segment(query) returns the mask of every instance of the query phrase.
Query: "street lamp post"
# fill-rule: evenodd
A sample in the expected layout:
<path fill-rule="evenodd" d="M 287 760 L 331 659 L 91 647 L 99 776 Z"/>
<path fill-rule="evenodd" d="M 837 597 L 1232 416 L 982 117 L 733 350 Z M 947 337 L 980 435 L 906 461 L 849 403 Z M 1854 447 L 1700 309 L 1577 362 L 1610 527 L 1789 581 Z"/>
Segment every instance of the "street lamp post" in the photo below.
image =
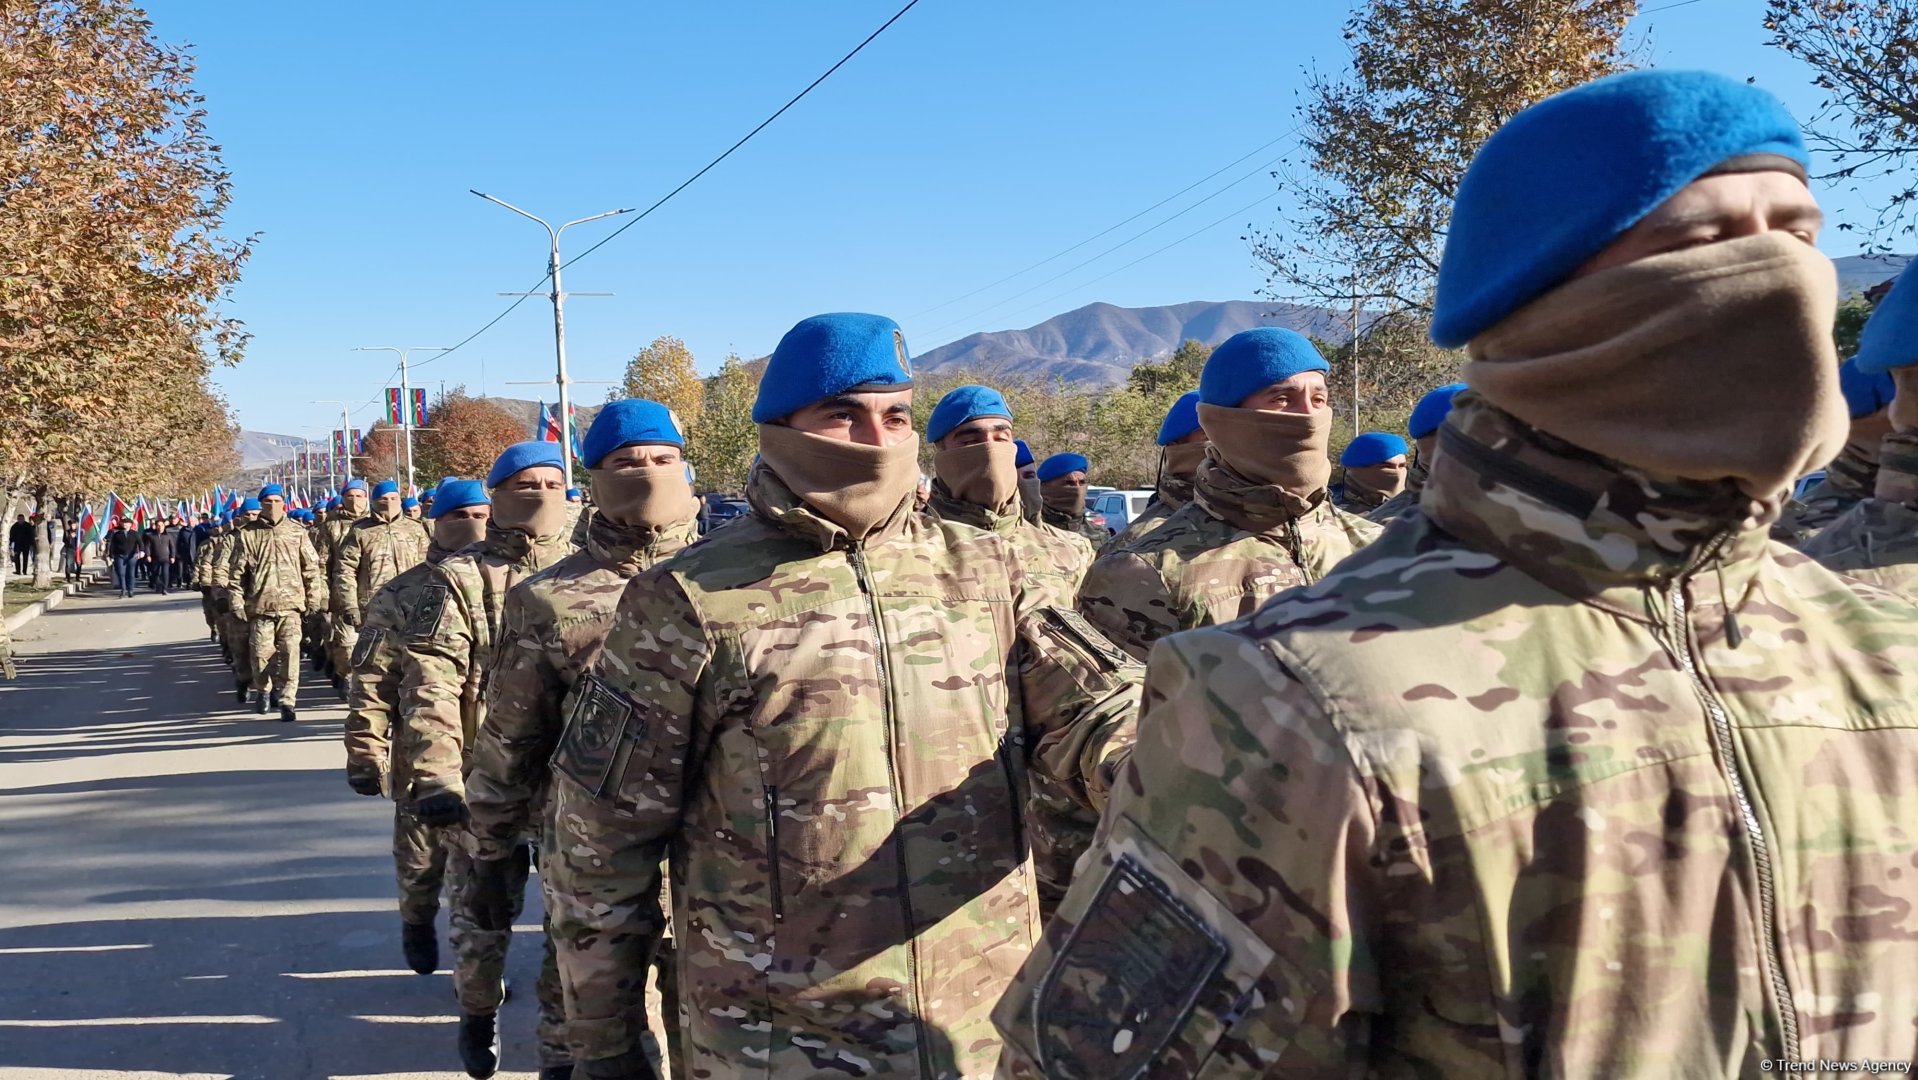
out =
<path fill-rule="evenodd" d="M 349 402 L 336 399 L 319 399 L 311 402 L 317 404 L 335 404 L 341 407 L 342 426 L 340 439 L 345 452 L 340 455 L 342 460 L 337 471 L 340 475 L 335 475 L 336 470 L 329 469 L 329 479 L 333 481 L 336 488 L 341 487 L 351 477 L 350 430 Z M 329 462 L 335 456 L 329 452 Z"/>
<path fill-rule="evenodd" d="M 631 212 L 633 208 L 621 208 L 566 222 L 556 228 L 545 220 L 498 198 L 469 188 L 477 196 L 508 209 L 541 225 L 549 234 L 550 247 L 549 256 L 550 298 L 553 305 L 557 372 L 556 376 L 561 433 L 560 442 L 565 479 L 568 486 L 572 485 L 573 469 L 570 397 L 566 360 L 563 314 L 563 301 L 568 294 L 563 291 L 559 238 L 566 229 L 574 225 Z M 612 295 L 607 293 L 576 293 L 571 295 Z"/>
<path fill-rule="evenodd" d="M 376 346 L 372 347 L 357 347 L 352 351 L 390 351 L 399 355 L 400 393 L 400 413 L 403 436 L 406 496 L 414 494 L 415 484 L 412 436 L 412 402 L 408 362 L 410 351 L 428 351 L 445 352 L 450 351 L 450 347 L 411 347 Z"/>

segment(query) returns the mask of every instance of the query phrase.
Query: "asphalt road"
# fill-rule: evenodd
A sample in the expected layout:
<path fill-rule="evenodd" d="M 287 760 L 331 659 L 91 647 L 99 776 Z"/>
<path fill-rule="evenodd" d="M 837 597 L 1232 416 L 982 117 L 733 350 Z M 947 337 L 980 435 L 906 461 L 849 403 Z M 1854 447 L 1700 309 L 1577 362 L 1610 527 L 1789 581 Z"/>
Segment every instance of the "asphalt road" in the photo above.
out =
<path fill-rule="evenodd" d="M 354 795 L 343 782 L 342 703 L 329 686 L 306 671 L 297 725 L 237 709 L 217 646 L 208 641 L 195 593 L 117 599 L 98 587 L 30 623 L 14 636 L 22 678 L 0 685 L 0 1080 L 110 1078 L 461 1078 L 455 1046 L 456 1009 L 448 972 L 417 976 L 401 960 L 390 849 L 392 804 Z M 533 888 L 509 963 L 509 980 L 520 989 L 503 1009 L 504 1078 L 527 1080 L 535 1074 L 532 995 L 538 954 L 538 898 Z M 450 964 L 442 910 L 442 962 Z"/>

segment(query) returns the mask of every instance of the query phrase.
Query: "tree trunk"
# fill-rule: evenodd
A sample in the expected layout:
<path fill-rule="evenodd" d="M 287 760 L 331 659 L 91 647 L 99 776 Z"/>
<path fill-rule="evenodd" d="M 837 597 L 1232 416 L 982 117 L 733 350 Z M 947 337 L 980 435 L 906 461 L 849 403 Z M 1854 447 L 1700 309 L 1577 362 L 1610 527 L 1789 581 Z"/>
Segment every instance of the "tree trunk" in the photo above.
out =
<path fill-rule="evenodd" d="M 20 500 L 21 486 L 25 480 L 24 474 L 8 485 L 3 492 L 4 498 L 4 510 L 0 512 L 0 522 L 10 523 L 14 520 Z M 5 591 L 11 568 L 10 562 L 0 574 L 0 612 L 4 612 Z"/>
<path fill-rule="evenodd" d="M 52 588 L 53 568 L 53 558 L 56 552 L 54 537 L 57 519 L 57 510 L 53 504 L 46 486 L 42 485 L 36 490 L 35 497 L 41 520 L 35 527 L 35 540 L 33 588 L 44 590 Z"/>

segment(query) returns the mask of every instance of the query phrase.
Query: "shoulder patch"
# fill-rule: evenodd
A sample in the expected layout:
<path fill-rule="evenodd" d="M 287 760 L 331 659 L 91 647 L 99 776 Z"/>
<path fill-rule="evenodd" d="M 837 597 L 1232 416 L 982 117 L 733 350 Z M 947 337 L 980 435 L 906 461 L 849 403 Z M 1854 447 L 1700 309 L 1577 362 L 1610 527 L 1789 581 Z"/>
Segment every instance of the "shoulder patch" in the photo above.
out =
<path fill-rule="evenodd" d="M 1142 1076 L 1184 1026 L 1230 953 L 1226 942 L 1147 868 L 1127 854 L 1116 862 L 1048 968 L 1038 988 L 1034 1012 L 1040 1066 L 1045 1076 L 1069 1080 L 1102 1080 Z"/>
<path fill-rule="evenodd" d="M 574 690 L 564 731 L 553 757 L 553 768 L 569 777 L 596 798 L 601 797 L 607 788 L 623 741 L 631 739 L 636 741 L 644 735 L 643 731 L 628 731 L 637 713 L 632 701 L 608 685 L 596 675 L 589 675 L 579 681 Z"/>
<path fill-rule="evenodd" d="M 438 584 L 424 586 L 409 616 L 404 632 L 410 637 L 426 637 L 435 633 L 439 626 L 447 600 L 449 590 L 447 586 Z"/>
<path fill-rule="evenodd" d="M 376 650 L 388 631 L 385 627 L 372 626 L 360 629 L 354 648 L 350 656 L 350 666 L 356 670 L 363 667 Z"/>

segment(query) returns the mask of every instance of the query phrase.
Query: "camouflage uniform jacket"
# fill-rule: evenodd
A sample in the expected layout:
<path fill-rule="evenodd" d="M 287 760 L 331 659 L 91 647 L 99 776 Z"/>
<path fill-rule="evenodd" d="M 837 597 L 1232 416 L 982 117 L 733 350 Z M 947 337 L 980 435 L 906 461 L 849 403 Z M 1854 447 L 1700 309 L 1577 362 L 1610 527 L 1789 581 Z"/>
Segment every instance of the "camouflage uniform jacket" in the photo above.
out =
<path fill-rule="evenodd" d="M 1883 439 L 1874 497 L 1858 502 L 1799 549 L 1827 568 L 1895 591 L 1918 601 L 1918 432 L 1890 434 Z"/>
<path fill-rule="evenodd" d="M 346 676 L 348 711 L 344 726 L 348 776 L 380 776 L 388 794 L 399 800 L 411 787 L 404 760 L 392 735 L 398 710 L 405 628 L 415 602 L 428 581 L 429 569 L 455 552 L 430 544 L 423 562 L 401 572 L 372 594 L 350 660 L 352 671 Z"/>
<path fill-rule="evenodd" d="M 1245 621 L 1173 636 L 1154 652 L 1139 743 L 1102 822 L 1100 847 L 997 1015 L 1012 1059 L 1048 1062 L 1051 1077 L 1112 1076 L 1154 1059 L 1153 1076 L 1759 1077 L 1764 1059 L 1910 1060 L 1918 1046 L 1918 873 L 1912 872 L 1918 791 L 1918 608 L 1832 573 L 1741 521 L 1753 504 L 1722 487 L 1656 485 L 1522 428 L 1466 394 L 1448 419 L 1423 506 L 1315 585 L 1286 592 Z"/>
<path fill-rule="evenodd" d="M 1125 528 L 1106 541 L 1096 553 L 1101 556 L 1126 546 L 1156 529 L 1175 512 L 1189 503 L 1192 499 L 1193 481 L 1162 473 L 1156 488 L 1156 495 L 1144 512 L 1129 522 Z"/>
<path fill-rule="evenodd" d="M 506 597 L 494 663 L 488 679 L 485 722 L 470 744 L 465 784 L 477 857 L 503 858 L 534 829 L 546 801 L 548 764 L 563 727 L 562 701 L 598 656 L 621 595 L 631 577 L 677 552 L 697 539 L 697 518 L 655 530 L 618 526 L 590 513 L 584 547 L 517 584 Z"/>
<path fill-rule="evenodd" d="M 661 929 L 657 901 L 661 857 L 671 854 L 686 1076 L 803 1076 L 840 1072 L 889 1077 L 988 1076 L 999 1053 L 987 1014 L 1037 935 L 1038 917 L 1021 833 L 1023 776 L 1029 763 L 1097 803 L 1130 744 L 1141 669 L 1027 579 L 1003 537 L 913 511 L 910 499 L 860 544 L 805 507 L 762 464 L 748 478 L 754 512 L 633 579 L 553 758 L 556 842 L 545 881 L 575 1047 L 620 1047 L 643 1025 L 642 977 Z"/>
<path fill-rule="evenodd" d="M 431 542 L 427 530 L 421 523 L 399 514 L 389 521 L 372 514 L 353 523 L 339 542 L 339 549 L 331 570 L 332 612 L 355 624 L 360 621 L 374 594 L 388 581 L 400 572 L 421 562 Z"/>
<path fill-rule="evenodd" d="M 214 586 L 215 570 L 223 566 L 230 553 L 229 547 L 232 530 L 226 526 L 218 526 L 210 533 L 206 549 L 195 563 L 192 581 L 194 587 L 210 588 Z"/>
<path fill-rule="evenodd" d="M 1826 477 L 1810 488 L 1801 499 L 1792 500 L 1770 531 L 1775 540 L 1801 547 L 1846 512 L 1869 497 L 1873 491 L 1879 464 L 1876 448 L 1862 448 L 1848 441 L 1836 459 L 1827 466 Z"/>
<path fill-rule="evenodd" d="M 484 678 L 492 660 L 507 593 L 523 579 L 554 563 L 570 551 L 563 534 L 533 540 L 518 532 L 502 530 L 489 522 L 485 539 L 430 568 L 403 631 L 400 713 L 404 729 L 400 750 L 411 785 L 398 796 L 416 801 L 445 791 L 463 793 L 462 772 L 464 753 L 483 721 Z"/>
<path fill-rule="evenodd" d="M 319 564 L 300 524 L 284 517 L 272 526 L 262 519 L 254 521 L 235 533 L 222 567 L 215 568 L 215 584 L 233 590 L 243 601 L 242 609 L 249 620 L 268 614 L 291 614 L 319 610 L 325 599 Z"/>
<path fill-rule="evenodd" d="M 336 569 L 337 556 L 346 536 L 357 522 L 369 516 L 365 510 L 354 516 L 343 507 L 330 511 L 327 520 L 311 532 L 311 540 L 319 558 L 325 584 L 331 589 Z M 330 603 L 321 610 L 328 613 L 333 609 Z"/>
<path fill-rule="evenodd" d="M 1065 532 L 1084 537 L 1094 549 L 1105 542 L 1111 535 L 1104 527 L 1093 524 L 1083 513 L 1075 515 L 1048 507 L 1042 507 L 1040 517 L 1041 523 Z"/>
<path fill-rule="evenodd" d="M 1420 497 L 1429 475 L 1425 461 L 1417 461 L 1408 469 L 1406 485 L 1404 489 L 1364 516 L 1373 523 L 1383 525 L 1401 516 L 1418 505 Z"/>
<path fill-rule="evenodd" d="M 926 509 L 936 517 L 1001 535 L 1021 553 L 1022 565 L 1029 579 L 1052 588 L 1062 604 L 1070 605 L 1091 562 L 1091 552 L 1083 537 L 1047 525 L 1026 521 L 1016 506 L 999 515 L 978 504 L 961 501 L 951 494 L 942 481 L 935 479 Z"/>
<path fill-rule="evenodd" d="M 1247 483 L 1211 457 L 1197 475 L 1194 500 L 1141 540 L 1098 559 L 1087 574 L 1079 596 L 1080 610 L 1104 635 L 1142 661 L 1158 639 L 1177 631 L 1241 618 L 1282 590 L 1321 579 L 1332 566 L 1379 535 L 1378 527 L 1338 509 L 1323 498 L 1297 517 L 1283 505 L 1287 498 L 1274 487 Z"/>

